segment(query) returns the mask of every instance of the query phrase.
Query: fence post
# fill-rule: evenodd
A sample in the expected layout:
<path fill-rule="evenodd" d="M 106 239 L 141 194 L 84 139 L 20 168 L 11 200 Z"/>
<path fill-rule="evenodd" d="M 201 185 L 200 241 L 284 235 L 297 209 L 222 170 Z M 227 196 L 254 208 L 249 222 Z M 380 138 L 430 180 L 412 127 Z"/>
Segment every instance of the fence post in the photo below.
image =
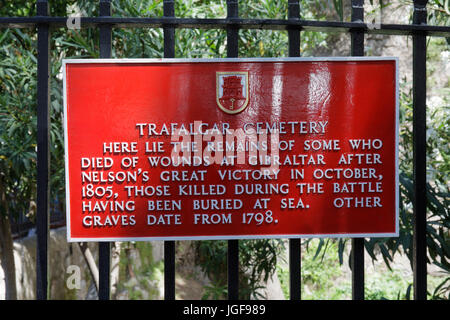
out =
<path fill-rule="evenodd" d="M 164 300 L 175 300 L 175 241 L 164 241 Z M 175 30 L 173 26 L 164 26 L 163 30 L 164 34 L 164 58 L 175 58 Z M 164 0 L 163 5 L 164 17 L 175 17 L 174 6 L 174 0 Z"/>
<path fill-rule="evenodd" d="M 414 186 L 413 217 L 414 215 L 413 254 L 414 292 L 414 299 L 419 300 L 426 300 L 427 296 L 427 255 L 426 232 L 426 209 L 427 205 L 426 188 L 426 77 L 426 34 L 421 32 L 415 32 L 413 35 L 413 164 Z M 414 0 L 413 24 L 426 24 L 427 20 L 427 13 L 426 8 L 427 0 Z"/>
<path fill-rule="evenodd" d="M 351 260 L 352 278 L 352 300 L 364 300 L 364 238 L 352 238 L 352 248 L 350 260 Z M 351 30 L 351 56 L 364 56 L 364 31 L 360 30 Z M 364 22 L 364 0 L 352 0 L 351 5 L 352 5 L 351 18 L 352 22 Z"/>
<path fill-rule="evenodd" d="M 289 263 L 290 285 L 290 300 L 301 300 L 301 239 L 289 239 Z M 300 57 L 300 41 L 301 37 L 299 28 L 289 28 L 288 32 L 289 42 L 289 57 Z M 288 0 L 288 19 L 296 20 L 300 19 L 300 6 L 298 0 Z"/>
<path fill-rule="evenodd" d="M 110 300 L 110 275 L 111 253 L 110 242 L 100 242 L 99 245 L 99 293 L 98 291 L 99 300 Z M 111 51 L 112 47 L 111 42 L 111 25 L 101 25 L 99 28 L 99 40 L 100 58 L 111 58 Z M 111 5 L 110 0 L 100 0 L 99 7 L 99 16 L 111 16 Z"/>
<path fill-rule="evenodd" d="M 227 263 L 228 287 L 228 300 L 235 300 L 239 299 L 239 240 L 228 240 Z M 236 26 L 227 26 L 227 58 L 234 58 L 238 57 L 238 36 L 239 28 Z M 238 0 L 227 0 L 227 18 L 238 18 Z"/>
<path fill-rule="evenodd" d="M 49 139 L 50 117 L 49 109 L 50 85 L 50 36 L 49 25 L 43 23 L 38 25 L 37 30 L 38 35 L 37 54 L 37 156 L 37 204 L 36 227 L 37 240 L 36 261 L 36 298 L 39 300 L 46 300 L 48 293 L 48 240 L 49 218 L 49 179 L 50 157 Z M 49 9 L 47 0 L 37 0 L 37 16 L 48 16 Z"/>

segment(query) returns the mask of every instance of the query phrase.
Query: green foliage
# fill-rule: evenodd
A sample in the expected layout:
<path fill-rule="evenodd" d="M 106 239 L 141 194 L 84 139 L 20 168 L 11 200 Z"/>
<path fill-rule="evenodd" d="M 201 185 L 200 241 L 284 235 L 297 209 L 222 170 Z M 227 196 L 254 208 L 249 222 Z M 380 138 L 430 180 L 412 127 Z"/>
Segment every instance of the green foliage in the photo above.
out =
<path fill-rule="evenodd" d="M 432 293 L 430 299 L 433 300 L 450 300 L 450 277 L 447 277 L 437 286 L 436 287 Z"/>
<path fill-rule="evenodd" d="M 427 18 L 428 24 L 437 25 L 441 25 L 446 26 L 450 25 L 450 5 L 448 0 L 429 0 L 427 4 Z M 413 1 L 409 0 L 399 0 L 392 3 L 397 7 L 408 6 L 413 7 Z M 410 21 L 412 21 L 412 9 L 411 11 Z"/>
<path fill-rule="evenodd" d="M 29 34 L 20 30 L 4 30 L 0 35 L 0 151 L 0 191 L 1 195 L 0 208 L 0 214 L 23 212 L 25 213 L 32 210 L 32 201 L 35 190 L 36 152 L 36 117 L 35 113 L 36 103 L 36 65 L 35 51 L 33 47 L 33 40 Z"/>
<path fill-rule="evenodd" d="M 28 211 L 34 190 L 35 177 L 28 174 L 36 170 L 36 158 L 35 154 L 36 142 L 35 138 L 36 132 L 36 117 L 34 113 L 36 95 L 30 94 L 36 88 L 35 53 L 32 47 L 32 40 L 29 35 L 19 30 L 5 30 L 0 37 L 0 75 L 1 79 L 0 88 L 0 174 L 1 208 L 1 214 L 18 210 L 24 212 Z M 19 43 L 28 50 L 19 50 L 13 43 Z"/>
<path fill-rule="evenodd" d="M 302 257 L 302 299 L 309 300 L 324 299 L 329 300 L 342 299 L 344 295 L 352 292 L 348 281 L 339 284 L 335 281 L 342 276 L 342 269 L 339 265 L 338 243 L 330 239 L 310 239 L 306 241 L 306 249 Z"/>
<path fill-rule="evenodd" d="M 260 239 L 262 240 L 245 240 L 239 241 L 239 289 L 240 299 L 257 299 L 262 297 L 258 290 L 261 289 L 270 276 L 274 274 L 279 257 L 284 248 L 282 240 Z M 197 241 L 195 244 L 197 255 L 197 262 L 208 276 L 212 282 L 211 286 L 205 288 L 205 293 L 204 298 L 218 297 L 225 298 L 224 294 L 227 287 L 227 241 Z"/>
<path fill-rule="evenodd" d="M 429 0 L 427 9 L 428 15 L 427 19 L 429 24 L 436 25 L 441 25 L 446 26 L 450 25 L 450 4 L 448 0 Z M 447 38 L 447 42 L 448 40 L 450 38 Z"/>
<path fill-rule="evenodd" d="M 121 244 L 121 251 L 119 263 L 119 279 L 117 292 L 127 291 L 129 300 L 154 299 L 159 297 L 159 293 L 158 288 L 161 284 L 163 280 L 164 266 L 163 261 L 155 262 L 153 259 L 151 242 L 125 242 Z"/>
<path fill-rule="evenodd" d="M 409 293 L 411 289 L 411 283 L 405 278 L 403 274 L 397 271 L 389 270 L 385 272 L 377 272 L 372 274 L 371 277 L 366 280 L 365 287 L 365 300 L 409 300 L 410 298 Z"/>
<path fill-rule="evenodd" d="M 449 207 L 449 164 L 448 127 L 450 118 L 449 113 L 445 112 L 449 104 L 448 95 L 444 95 L 440 105 L 436 106 L 429 105 L 427 120 L 427 186 L 425 191 L 427 196 L 427 246 L 429 258 L 429 262 L 441 268 L 446 272 L 450 273 L 450 237 L 449 230 L 450 224 Z M 412 92 L 403 86 L 400 95 L 400 199 L 400 238 L 381 239 L 366 241 L 366 248 L 370 254 L 377 245 L 381 250 L 383 258 L 388 266 L 394 254 L 400 251 L 405 252 L 412 262 L 412 238 L 413 234 L 412 225 L 412 206 L 414 195 L 412 173 L 412 130 L 411 126 L 412 120 Z"/>
<path fill-rule="evenodd" d="M 202 296 L 202 300 L 222 300 L 226 299 L 227 295 L 227 285 L 222 285 L 215 281 L 210 285 L 205 285 L 204 288 L 204 293 Z"/>
<path fill-rule="evenodd" d="M 36 4 L 31 1 L 27 0 L 18 0 L 14 1 L 2 1 L 2 5 L 0 8 L 0 15 L 3 16 L 30 16 L 35 15 L 35 5 Z"/>
<path fill-rule="evenodd" d="M 302 272 L 301 276 L 302 284 L 302 300 L 346 300 L 351 299 L 352 294 L 350 269 L 343 269 L 340 262 L 340 254 L 339 241 L 335 239 L 310 239 L 304 241 L 302 255 Z M 373 266 L 367 264 L 367 269 L 374 268 L 375 272 L 371 272 L 366 271 L 365 282 L 365 300 L 406 300 L 411 298 L 411 278 L 405 277 L 404 270 L 397 268 L 390 270 L 385 270 L 385 264 L 374 261 Z M 289 272 L 288 267 L 278 263 L 277 272 L 285 298 L 289 299 Z M 349 242 L 345 246 L 345 256 L 348 257 L 350 249 Z"/>
<path fill-rule="evenodd" d="M 36 189 L 36 176 L 37 120 L 36 113 L 37 71 L 36 35 L 35 30 L 21 29 L 3 29 L 0 33 L 0 189 L 1 196 L 0 207 L 0 214 L 10 213 L 16 215 L 27 212 L 29 217 L 33 221 L 35 207 Z M 62 83 L 60 75 L 61 65 L 60 58 L 70 54 L 76 56 L 81 53 L 81 49 L 72 49 L 78 44 L 71 37 L 67 38 L 64 29 L 53 31 L 54 48 L 52 52 L 50 99 L 50 151 L 51 155 L 50 180 L 51 199 L 62 200 L 64 196 L 64 145 L 62 125 Z M 34 15 L 35 5 L 27 1 L 10 2 L 0 8 L 0 16 L 21 16 Z M 52 13 L 59 15 L 66 15 L 66 3 L 57 2 L 52 8 Z M 78 37 L 77 41 L 87 41 L 82 37 Z M 56 205 L 63 205 L 63 200 Z M 68 0 L 67 5 L 74 2 Z"/>

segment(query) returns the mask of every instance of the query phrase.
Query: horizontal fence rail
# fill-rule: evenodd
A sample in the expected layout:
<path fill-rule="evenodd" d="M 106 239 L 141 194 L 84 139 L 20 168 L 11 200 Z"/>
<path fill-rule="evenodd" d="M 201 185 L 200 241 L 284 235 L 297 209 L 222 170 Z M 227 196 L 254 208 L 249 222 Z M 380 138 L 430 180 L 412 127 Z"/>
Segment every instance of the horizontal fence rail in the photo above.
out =
<path fill-rule="evenodd" d="M 368 34 L 395 35 L 412 35 L 417 32 L 425 32 L 427 36 L 439 36 L 448 37 L 450 30 L 450 26 L 437 26 L 418 24 L 382 24 L 378 25 L 356 22 L 320 21 L 295 19 L 256 19 L 236 18 L 214 19 L 175 18 L 171 17 L 149 18 L 121 17 L 80 17 L 80 22 L 81 28 L 95 28 L 105 24 L 111 25 L 112 28 L 162 28 L 167 25 L 177 28 L 192 29 L 226 29 L 231 26 L 237 27 L 241 29 L 286 30 L 293 28 L 299 28 L 303 31 L 328 32 L 349 32 L 354 29 L 358 29 Z M 56 17 L 37 16 L 33 17 L 0 17 L 0 28 L 32 28 L 44 23 L 57 28 L 66 27 L 67 20 L 74 17 Z"/>
<path fill-rule="evenodd" d="M 351 55 L 356 56 L 364 56 L 364 35 L 369 34 L 413 36 L 413 73 L 414 117 L 413 121 L 414 135 L 414 174 L 416 195 L 414 205 L 414 299 L 426 299 L 426 198 L 425 194 L 426 182 L 426 36 L 437 36 L 450 37 L 450 26 L 434 26 L 426 24 L 426 0 L 414 1 L 413 24 L 376 24 L 364 23 L 364 0 L 352 0 L 352 22 L 301 20 L 301 9 L 298 0 L 288 0 L 287 19 L 249 19 L 239 18 L 238 0 L 227 0 L 227 17 L 216 19 L 175 18 L 174 1 L 164 0 L 164 17 L 111 17 L 111 0 L 100 0 L 99 5 L 99 17 L 79 17 L 79 28 L 98 28 L 100 32 L 100 57 L 107 58 L 111 57 L 112 47 L 112 28 L 164 28 L 164 58 L 175 58 L 175 29 L 222 29 L 227 31 L 227 58 L 238 57 L 238 33 L 240 29 L 287 30 L 289 37 L 289 57 L 300 57 L 300 40 L 302 31 L 350 33 L 351 37 Z M 37 28 L 37 46 L 38 50 L 37 69 L 37 97 L 38 131 L 37 170 L 37 217 L 36 221 L 37 237 L 37 299 L 48 299 L 48 257 L 47 244 L 49 224 L 49 129 L 50 125 L 49 112 L 50 50 L 51 28 L 66 28 L 68 20 L 75 17 L 48 17 L 49 8 L 47 0 L 37 0 L 37 16 L 29 17 L 0 17 L 0 28 Z M 351 258 L 353 299 L 364 299 L 364 239 L 352 239 L 352 253 Z M 289 244 L 290 288 L 290 298 L 296 300 L 301 298 L 301 244 L 300 239 L 291 239 Z M 239 240 L 228 240 L 228 299 L 238 299 L 239 295 L 238 279 L 239 269 Z M 110 243 L 100 243 L 99 258 L 100 281 L 99 298 L 103 300 L 110 299 Z M 175 300 L 175 241 L 165 241 L 165 300 Z"/>

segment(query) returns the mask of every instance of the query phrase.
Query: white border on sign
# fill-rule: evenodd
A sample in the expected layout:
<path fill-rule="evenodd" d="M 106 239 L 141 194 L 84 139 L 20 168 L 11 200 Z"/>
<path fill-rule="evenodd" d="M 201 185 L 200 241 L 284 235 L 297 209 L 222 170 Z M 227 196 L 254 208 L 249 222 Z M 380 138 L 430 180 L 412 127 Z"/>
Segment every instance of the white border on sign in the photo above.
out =
<path fill-rule="evenodd" d="M 399 237 L 399 118 L 399 57 L 374 57 L 362 56 L 360 57 L 297 57 L 275 58 L 229 58 L 207 59 L 188 59 L 170 58 L 148 59 L 125 58 L 117 59 L 63 59 L 62 63 L 63 75 L 64 128 L 65 166 L 66 210 L 67 242 L 103 242 L 126 241 L 159 241 L 164 240 L 168 241 L 179 240 L 221 240 L 244 239 L 265 239 L 284 238 L 288 239 L 299 238 L 363 238 L 386 237 Z M 67 80 L 66 67 L 67 64 L 90 64 L 94 63 L 123 64 L 151 64 L 160 63 L 164 64 L 173 63 L 214 63 L 259 62 L 332 62 L 334 61 L 395 61 L 395 67 L 395 135 L 395 232 L 391 233 L 373 233 L 367 234 L 363 233 L 325 234 L 269 235 L 211 236 L 186 236 L 164 237 L 139 237 L 87 238 L 71 237 L 70 232 L 70 207 L 69 171 L 67 119 L 67 91 L 66 78 Z"/>

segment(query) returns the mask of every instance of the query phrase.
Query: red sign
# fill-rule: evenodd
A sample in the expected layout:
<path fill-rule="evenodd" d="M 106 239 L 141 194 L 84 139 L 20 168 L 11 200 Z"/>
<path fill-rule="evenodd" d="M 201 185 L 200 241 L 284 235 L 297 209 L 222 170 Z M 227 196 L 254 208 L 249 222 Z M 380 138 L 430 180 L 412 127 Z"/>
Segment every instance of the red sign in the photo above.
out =
<path fill-rule="evenodd" d="M 99 241 L 258 238 L 281 237 L 377 237 L 398 236 L 398 186 L 397 151 L 398 147 L 397 62 L 395 58 L 288 58 L 284 59 L 140 60 L 64 60 L 64 67 L 67 221 L 69 241 Z"/>

